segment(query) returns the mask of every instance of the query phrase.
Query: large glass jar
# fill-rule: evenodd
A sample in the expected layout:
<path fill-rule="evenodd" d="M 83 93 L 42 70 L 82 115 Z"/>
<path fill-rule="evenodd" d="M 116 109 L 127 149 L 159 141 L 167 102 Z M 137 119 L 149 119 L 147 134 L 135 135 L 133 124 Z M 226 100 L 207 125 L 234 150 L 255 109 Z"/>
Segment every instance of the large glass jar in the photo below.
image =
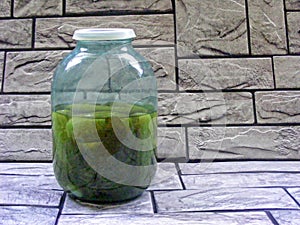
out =
<path fill-rule="evenodd" d="M 55 175 L 58 182 L 70 196 L 83 201 L 94 202 L 113 202 L 131 199 L 140 195 L 149 185 L 156 171 L 156 161 L 155 154 L 156 150 L 157 120 L 157 94 L 156 81 L 150 64 L 132 48 L 132 41 L 135 36 L 134 30 L 128 29 L 82 29 L 75 31 L 73 38 L 78 41 L 76 47 L 57 67 L 52 84 L 52 120 L 53 142 L 53 162 Z"/>

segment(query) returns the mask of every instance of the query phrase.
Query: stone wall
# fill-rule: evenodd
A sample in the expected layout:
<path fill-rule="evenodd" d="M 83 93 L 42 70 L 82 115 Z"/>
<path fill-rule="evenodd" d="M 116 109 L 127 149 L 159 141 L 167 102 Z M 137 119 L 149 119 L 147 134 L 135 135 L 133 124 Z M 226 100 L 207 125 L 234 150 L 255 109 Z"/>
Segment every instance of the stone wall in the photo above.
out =
<path fill-rule="evenodd" d="M 203 160 L 274 159 L 300 159 L 300 0 L 294 0 L 150 0 L 46 0 L 2 0 L 0 10 L 0 70 L 3 74 L 0 78 L 0 161 L 48 161 L 52 160 L 51 149 L 50 87 L 53 73 L 58 62 L 71 51 L 75 44 L 71 38 L 75 29 L 86 27 L 121 27 L 134 28 L 137 35 L 134 45 L 138 51 L 151 61 L 158 80 L 159 96 L 159 139 L 158 158 L 170 161 L 186 160 L 195 161 Z"/>

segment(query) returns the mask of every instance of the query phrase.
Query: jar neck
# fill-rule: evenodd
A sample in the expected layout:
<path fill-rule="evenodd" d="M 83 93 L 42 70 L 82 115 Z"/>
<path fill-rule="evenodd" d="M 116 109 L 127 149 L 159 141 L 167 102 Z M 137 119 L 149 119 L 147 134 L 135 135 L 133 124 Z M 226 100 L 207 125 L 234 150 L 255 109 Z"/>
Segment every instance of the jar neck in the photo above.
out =
<path fill-rule="evenodd" d="M 125 40 L 120 40 L 102 41 L 96 40 L 90 41 L 84 40 L 78 40 L 76 45 L 76 49 L 80 51 L 107 51 L 115 49 L 119 49 L 121 47 L 131 47 L 132 45 L 132 39 L 123 39 Z"/>

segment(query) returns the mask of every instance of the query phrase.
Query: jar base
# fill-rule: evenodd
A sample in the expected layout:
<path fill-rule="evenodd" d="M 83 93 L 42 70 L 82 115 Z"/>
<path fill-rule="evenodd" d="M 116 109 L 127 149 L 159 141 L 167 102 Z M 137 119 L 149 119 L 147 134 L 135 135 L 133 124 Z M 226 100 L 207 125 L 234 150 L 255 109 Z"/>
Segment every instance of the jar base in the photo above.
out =
<path fill-rule="evenodd" d="M 70 198 L 71 198 L 75 200 L 80 203 L 85 204 L 103 204 L 118 203 L 122 203 L 133 200 L 141 196 L 145 190 L 144 188 L 136 188 L 132 190 L 130 194 L 125 194 L 120 191 L 118 194 L 114 193 L 112 194 L 108 192 L 107 193 L 105 192 L 99 191 L 96 196 L 90 197 L 80 197 L 75 194 L 71 192 L 67 192 Z"/>

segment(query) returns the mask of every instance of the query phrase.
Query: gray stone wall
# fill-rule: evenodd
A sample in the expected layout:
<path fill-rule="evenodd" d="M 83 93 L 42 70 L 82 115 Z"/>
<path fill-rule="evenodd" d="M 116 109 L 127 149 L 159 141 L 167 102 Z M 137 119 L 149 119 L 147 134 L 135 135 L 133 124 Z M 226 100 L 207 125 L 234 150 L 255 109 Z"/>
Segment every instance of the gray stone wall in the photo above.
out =
<path fill-rule="evenodd" d="M 157 77 L 159 94 L 159 103 L 158 158 L 170 161 L 182 161 L 260 159 L 300 159 L 300 1 L 296 0 L 200 0 L 93 0 L 1 0 L 0 12 L 0 160 L 5 161 L 52 161 L 51 146 L 50 87 L 54 70 L 59 61 L 75 47 L 71 37 L 75 29 L 87 27 L 123 27 L 136 29 L 137 38 L 133 43 L 136 49 L 150 61 Z"/>

